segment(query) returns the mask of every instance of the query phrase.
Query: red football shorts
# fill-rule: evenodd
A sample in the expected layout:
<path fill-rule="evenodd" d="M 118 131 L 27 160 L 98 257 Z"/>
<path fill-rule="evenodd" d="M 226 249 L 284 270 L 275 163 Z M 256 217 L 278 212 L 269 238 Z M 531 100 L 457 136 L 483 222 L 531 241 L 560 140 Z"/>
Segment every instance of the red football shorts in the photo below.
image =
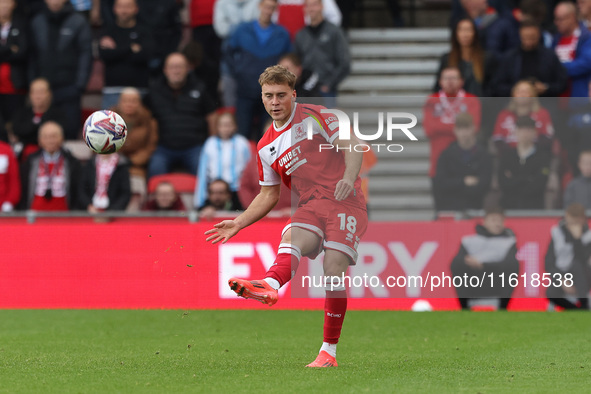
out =
<path fill-rule="evenodd" d="M 366 231 L 368 223 L 368 216 L 365 207 L 355 207 L 324 198 L 316 199 L 314 198 L 299 206 L 283 230 L 282 235 L 291 227 L 296 227 L 308 230 L 318 235 L 321 239 L 319 250 L 307 257 L 313 259 L 324 249 L 330 249 L 337 250 L 347 255 L 350 259 L 350 265 L 355 265 L 358 256 L 357 250 L 360 239 Z"/>

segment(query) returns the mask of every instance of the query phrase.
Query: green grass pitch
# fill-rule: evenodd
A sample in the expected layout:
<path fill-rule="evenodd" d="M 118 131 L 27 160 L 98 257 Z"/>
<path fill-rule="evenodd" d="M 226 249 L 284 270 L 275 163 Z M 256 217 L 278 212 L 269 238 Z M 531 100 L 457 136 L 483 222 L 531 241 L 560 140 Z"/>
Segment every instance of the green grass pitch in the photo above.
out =
<path fill-rule="evenodd" d="M 346 393 L 373 392 L 482 393 L 515 392 L 589 392 L 591 388 L 591 317 L 588 313 L 434 312 L 428 313 L 351 311 L 347 314 L 338 353 L 339 368 L 309 369 L 303 367 L 315 358 L 322 339 L 322 311 L 199 311 L 57 310 L 0 310 L 0 393 L 107 393 L 290 392 Z"/>

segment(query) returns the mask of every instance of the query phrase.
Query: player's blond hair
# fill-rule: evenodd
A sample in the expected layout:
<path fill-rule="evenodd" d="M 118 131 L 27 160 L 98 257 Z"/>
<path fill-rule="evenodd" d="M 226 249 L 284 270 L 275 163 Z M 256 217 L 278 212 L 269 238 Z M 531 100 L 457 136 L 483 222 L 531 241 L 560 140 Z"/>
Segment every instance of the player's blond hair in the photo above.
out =
<path fill-rule="evenodd" d="M 295 88 L 296 76 L 284 67 L 279 65 L 275 65 L 266 68 L 264 72 L 260 75 L 259 79 L 259 83 L 261 87 L 266 84 L 269 85 L 280 85 L 287 84 L 293 91 Z"/>

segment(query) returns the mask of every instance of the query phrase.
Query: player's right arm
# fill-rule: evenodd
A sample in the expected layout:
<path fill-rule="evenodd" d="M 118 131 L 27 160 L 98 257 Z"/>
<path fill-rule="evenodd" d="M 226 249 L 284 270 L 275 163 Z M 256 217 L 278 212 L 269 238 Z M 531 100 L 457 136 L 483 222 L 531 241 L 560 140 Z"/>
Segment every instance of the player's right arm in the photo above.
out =
<path fill-rule="evenodd" d="M 252 224 L 266 216 L 276 205 L 280 196 L 280 184 L 268 186 L 261 186 L 261 190 L 246 210 L 236 218 L 232 220 L 226 220 L 214 225 L 214 228 L 207 231 L 204 235 L 210 235 L 205 241 L 210 241 L 214 244 L 220 242 L 225 243 L 242 229 Z"/>

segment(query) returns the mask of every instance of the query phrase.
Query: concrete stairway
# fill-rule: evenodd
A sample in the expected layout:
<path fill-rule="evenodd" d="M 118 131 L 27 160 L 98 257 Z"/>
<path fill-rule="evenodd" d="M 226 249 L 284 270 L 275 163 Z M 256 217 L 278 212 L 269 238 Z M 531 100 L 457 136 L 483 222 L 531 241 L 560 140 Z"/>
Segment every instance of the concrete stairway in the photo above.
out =
<path fill-rule="evenodd" d="M 404 151 L 397 153 L 388 152 L 383 146 L 378 153 L 374 148 L 379 161 L 370 173 L 370 220 L 430 220 L 434 215 L 428 174 L 429 158 L 429 146 L 422 128 L 422 106 L 434 83 L 439 57 L 449 50 L 449 33 L 447 29 L 360 29 L 349 31 L 350 47 L 353 60 L 351 74 L 340 86 L 338 106 L 348 113 L 359 112 L 359 128 L 365 135 L 377 132 L 379 112 L 405 112 L 414 114 L 419 121 L 410 131 L 419 139 L 411 142 L 401 131 L 394 131 L 391 141 L 387 141 L 385 131 L 380 139 L 366 143 L 401 144 Z M 409 121 L 400 120 L 401 124 Z"/>

